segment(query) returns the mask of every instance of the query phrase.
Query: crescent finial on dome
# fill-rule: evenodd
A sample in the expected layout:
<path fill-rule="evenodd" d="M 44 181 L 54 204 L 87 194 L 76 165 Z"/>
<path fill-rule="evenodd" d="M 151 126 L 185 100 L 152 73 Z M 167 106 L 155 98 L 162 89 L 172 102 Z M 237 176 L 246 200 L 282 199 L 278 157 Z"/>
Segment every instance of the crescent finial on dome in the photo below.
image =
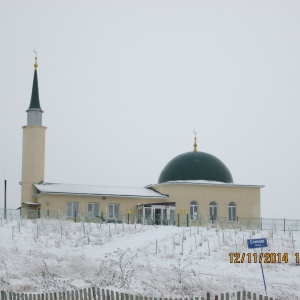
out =
<path fill-rule="evenodd" d="M 197 152 L 197 133 L 199 133 L 195 131 L 195 128 L 193 131 L 195 135 L 194 140 L 194 152 Z"/>

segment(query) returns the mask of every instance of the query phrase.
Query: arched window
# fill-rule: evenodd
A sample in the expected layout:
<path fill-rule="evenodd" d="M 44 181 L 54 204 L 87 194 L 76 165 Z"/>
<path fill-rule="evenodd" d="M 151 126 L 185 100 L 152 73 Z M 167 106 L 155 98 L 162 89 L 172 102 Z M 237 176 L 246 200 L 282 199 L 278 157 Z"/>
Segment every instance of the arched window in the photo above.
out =
<path fill-rule="evenodd" d="M 193 221 L 197 221 L 198 219 L 198 205 L 196 201 L 191 201 L 190 206 L 190 220 Z"/>
<path fill-rule="evenodd" d="M 234 202 L 230 202 L 228 206 L 228 220 L 231 221 L 236 221 L 236 204 Z"/>
<path fill-rule="evenodd" d="M 217 203 L 213 201 L 213 202 L 210 203 L 210 219 L 211 221 L 215 221 L 217 218 Z"/>

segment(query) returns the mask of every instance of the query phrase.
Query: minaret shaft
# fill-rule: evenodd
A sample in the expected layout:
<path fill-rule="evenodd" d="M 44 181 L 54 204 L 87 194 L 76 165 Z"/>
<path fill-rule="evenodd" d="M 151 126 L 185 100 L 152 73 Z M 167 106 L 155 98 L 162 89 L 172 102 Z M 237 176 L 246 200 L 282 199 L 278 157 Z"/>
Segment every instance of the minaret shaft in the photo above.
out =
<path fill-rule="evenodd" d="M 32 197 L 36 192 L 36 191 L 33 185 L 35 183 L 39 183 L 44 181 L 45 162 L 45 135 L 46 127 L 42 126 L 23 126 L 23 135 L 22 158 L 22 189 L 21 202 L 34 202 L 34 199 Z"/>
<path fill-rule="evenodd" d="M 45 135 L 46 127 L 42 126 L 42 114 L 43 112 L 40 106 L 38 86 L 37 67 L 37 57 L 35 57 L 35 61 L 34 68 L 35 66 L 31 99 L 29 107 L 27 111 L 27 126 L 23 126 L 22 164 L 22 183 L 21 202 L 36 202 L 33 196 L 37 192 L 33 184 L 42 182 L 44 181 L 45 161 Z"/>

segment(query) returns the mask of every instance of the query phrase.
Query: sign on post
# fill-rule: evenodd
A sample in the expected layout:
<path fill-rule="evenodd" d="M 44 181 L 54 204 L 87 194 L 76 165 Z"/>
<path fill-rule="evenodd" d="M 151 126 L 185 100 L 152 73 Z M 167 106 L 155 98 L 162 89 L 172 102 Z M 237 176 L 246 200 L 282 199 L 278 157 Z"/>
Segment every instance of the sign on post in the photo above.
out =
<path fill-rule="evenodd" d="M 268 247 L 267 243 L 267 239 L 265 238 L 261 238 L 257 239 L 247 239 L 248 248 L 251 249 L 255 248 L 259 248 Z"/>
<path fill-rule="evenodd" d="M 247 239 L 248 248 L 250 249 L 259 248 L 268 247 L 267 243 L 267 239 L 265 238 L 260 238 L 258 239 Z M 262 261 L 260 263 L 261 267 L 262 275 L 264 283 L 265 291 L 267 296 L 267 289 L 264 274 L 263 270 Z"/>

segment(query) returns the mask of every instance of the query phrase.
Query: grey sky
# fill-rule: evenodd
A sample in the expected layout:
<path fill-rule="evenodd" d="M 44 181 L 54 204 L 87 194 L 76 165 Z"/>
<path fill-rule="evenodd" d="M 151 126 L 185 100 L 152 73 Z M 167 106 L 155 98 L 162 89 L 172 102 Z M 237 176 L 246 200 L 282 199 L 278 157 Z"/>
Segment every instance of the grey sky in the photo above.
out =
<path fill-rule="evenodd" d="M 267 185 L 261 192 L 262 217 L 300 218 L 299 188 L 300 152 L 299 134 L 300 128 L 300 58 L 300 1 L 125 1 L 0 1 L 0 69 L 1 89 L 0 132 L 1 136 L 0 159 L 1 183 L 5 175 L 8 182 L 8 207 L 17 208 L 20 202 L 22 126 L 26 124 L 26 110 L 29 105 L 33 78 L 34 48 L 38 50 L 40 102 L 43 110 L 43 124 L 48 127 L 46 134 L 46 167 L 45 182 L 55 182 L 134 186 L 143 186 L 157 182 L 160 172 L 168 161 L 178 154 L 193 150 L 193 128 L 198 130 L 198 150 L 213 154 L 222 160 L 230 170 L 236 183 Z M 3 183 L 0 187 L 0 207 L 3 207 Z"/>

